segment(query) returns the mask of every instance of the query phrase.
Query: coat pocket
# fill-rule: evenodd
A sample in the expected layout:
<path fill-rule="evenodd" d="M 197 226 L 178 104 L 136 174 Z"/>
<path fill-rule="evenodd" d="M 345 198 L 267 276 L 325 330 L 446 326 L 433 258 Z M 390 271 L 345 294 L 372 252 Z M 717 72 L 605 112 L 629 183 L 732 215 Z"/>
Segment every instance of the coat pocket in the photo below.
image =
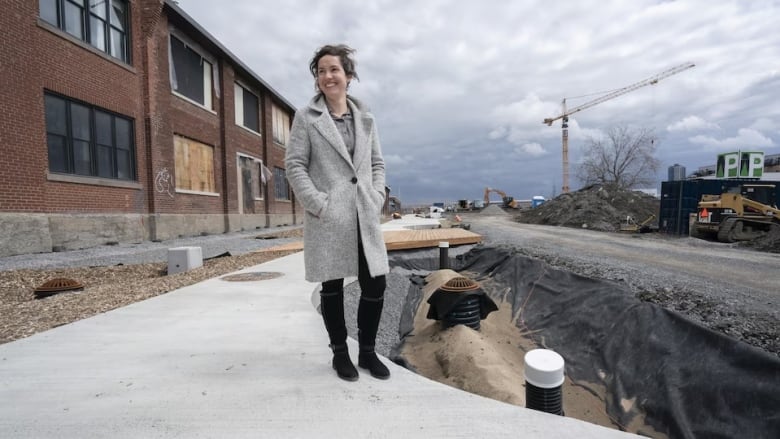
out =
<path fill-rule="evenodd" d="M 376 212 L 379 213 L 381 212 L 384 205 L 384 196 L 377 191 L 372 189 L 370 191 L 372 199 L 374 203 Z"/>

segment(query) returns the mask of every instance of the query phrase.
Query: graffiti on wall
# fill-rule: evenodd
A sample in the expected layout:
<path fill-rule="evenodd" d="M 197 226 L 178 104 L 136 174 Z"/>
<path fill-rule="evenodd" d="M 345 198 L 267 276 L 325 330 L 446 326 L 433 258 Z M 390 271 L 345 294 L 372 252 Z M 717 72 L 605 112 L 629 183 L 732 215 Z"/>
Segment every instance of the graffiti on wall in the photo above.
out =
<path fill-rule="evenodd" d="M 168 168 L 161 168 L 157 173 L 155 179 L 155 187 L 158 193 L 167 193 L 172 199 L 174 196 L 172 192 L 173 184 L 171 175 Z"/>

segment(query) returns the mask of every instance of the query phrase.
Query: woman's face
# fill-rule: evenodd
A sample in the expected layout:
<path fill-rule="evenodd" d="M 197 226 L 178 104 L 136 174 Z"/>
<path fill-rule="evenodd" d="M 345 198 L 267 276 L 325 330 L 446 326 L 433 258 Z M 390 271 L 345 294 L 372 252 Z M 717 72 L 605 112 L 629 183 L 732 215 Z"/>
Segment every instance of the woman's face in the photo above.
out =
<path fill-rule="evenodd" d="M 318 60 L 317 79 L 317 84 L 321 92 L 329 99 L 340 99 L 346 96 L 347 84 L 351 80 L 351 76 L 347 76 L 344 71 L 339 57 L 332 55 L 325 55 Z"/>

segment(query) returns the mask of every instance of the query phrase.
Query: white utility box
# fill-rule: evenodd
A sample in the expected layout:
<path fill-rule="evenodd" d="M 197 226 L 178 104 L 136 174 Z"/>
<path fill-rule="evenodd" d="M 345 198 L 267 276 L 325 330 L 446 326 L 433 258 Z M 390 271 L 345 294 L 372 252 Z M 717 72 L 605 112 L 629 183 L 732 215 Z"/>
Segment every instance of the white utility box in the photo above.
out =
<path fill-rule="evenodd" d="M 177 247 L 168 249 L 168 275 L 174 274 L 191 270 L 203 266 L 202 250 L 201 247 Z"/>

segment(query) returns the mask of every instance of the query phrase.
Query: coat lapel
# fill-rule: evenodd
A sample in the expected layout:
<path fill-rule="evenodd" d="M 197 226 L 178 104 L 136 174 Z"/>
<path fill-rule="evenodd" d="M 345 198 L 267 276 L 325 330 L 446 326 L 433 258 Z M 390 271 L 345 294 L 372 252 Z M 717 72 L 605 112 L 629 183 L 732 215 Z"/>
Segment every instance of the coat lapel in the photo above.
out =
<path fill-rule="evenodd" d="M 356 106 L 352 106 L 355 128 L 355 150 L 353 158 L 353 162 L 356 169 L 361 168 L 368 160 L 369 162 L 371 152 L 370 135 L 373 123 L 373 119 L 369 116 L 359 110 Z"/>
<path fill-rule="evenodd" d="M 337 129 L 325 105 L 322 97 L 317 97 L 311 102 L 310 107 L 319 112 L 320 116 L 312 123 L 315 127 L 325 139 L 338 153 L 344 160 L 351 165 L 353 161 L 350 157 L 343 139 Z"/>

